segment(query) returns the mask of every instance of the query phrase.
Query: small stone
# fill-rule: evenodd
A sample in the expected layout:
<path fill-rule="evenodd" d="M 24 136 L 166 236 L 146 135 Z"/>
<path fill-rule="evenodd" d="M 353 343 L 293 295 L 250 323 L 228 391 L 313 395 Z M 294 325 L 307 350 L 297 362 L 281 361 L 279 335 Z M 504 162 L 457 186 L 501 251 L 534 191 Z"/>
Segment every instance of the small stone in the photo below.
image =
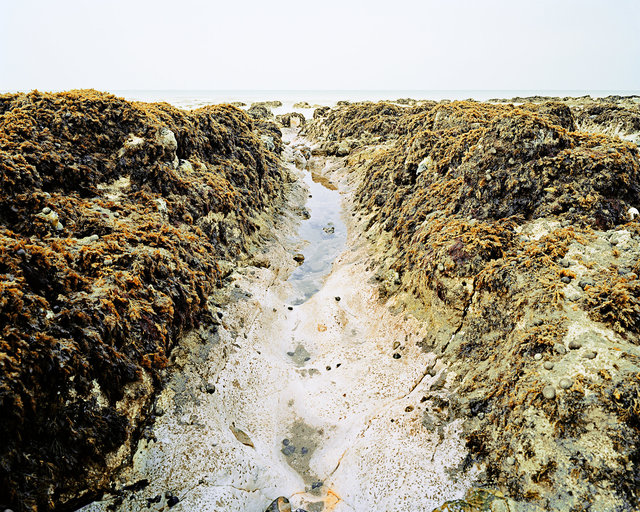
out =
<path fill-rule="evenodd" d="M 568 268 L 571 264 L 569 260 L 562 258 L 564 259 L 559 260 L 559 265 L 565 268 Z"/>
<path fill-rule="evenodd" d="M 205 391 L 210 394 L 214 393 L 215 391 L 215 386 L 213 383 L 209 382 L 205 384 Z"/>
<path fill-rule="evenodd" d="M 305 258 L 303 254 L 301 253 L 297 253 L 295 254 L 294 254 L 293 258 L 296 262 L 300 263 L 304 262 Z"/>
<path fill-rule="evenodd" d="M 485 415 L 483 412 L 480 412 L 477 414 L 477 418 L 481 420 L 484 419 Z"/>
<path fill-rule="evenodd" d="M 393 356 L 394 359 L 400 359 L 401 357 L 402 356 L 398 353 L 394 353 Z"/>
<path fill-rule="evenodd" d="M 290 440 L 286 438 L 282 440 L 282 444 L 285 446 L 291 445 L 290 444 Z"/>
<path fill-rule="evenodd" d="M 307 454 L 309 450 L 308 449 L 307 447 L 302 447 L 301 450 L 301 454 L 303 455 Z"/>
<path fill-rule="evenodd" d="M 566 348 L 561 344 L 557 344 L 555 345 L 554 346 L 554 351 L 559 354 L 562 355 L 566 354 L 567 352 Z"/>
<path fill-rule="evenodd" d="M 312 484 L 312 489 L 316 489 L 322 487 L 324 485 L 322 481 L 317 481 Z"/>
<path fill-rule="evenodd" d="M 506 458 L 506 463 L 511 466 L 514 465 L 515 465 L 516 461 L 514 457 L 509 456 L 509 457 Z"/>
<path fill-rule="evenodd" d="M 537 360 L 541 360 L 542 358 L 542 354 L 538 353 L 537 352 L 534 356 L 534 359 Z"/>
<path fill-rule="evenodd" d="M 294 454 L 295 452 L 295 447 L 292 445 L 287 445 L 289 446 L 285 446 L 281 451 L 285 456 L 290 456 Z"/>
<path fill-rule="evenodd" d="M 440 262 L 437 266 L 438 271 L 443 272 L 445 268 L 443 264 L 441 263 Z"/>
<path fill-rule="evenodd" d="M 289 500 L 285 497 L 281 496 L 274 500 L 264 512 L 291 512 L 291 506 Z"/>
<path fill-rule="evenodd" d="M 571 277 L 567 276 L 563 276 L 560 281 L 566 284 L 569 284 L 571 281 Z"/>
<path fill-rule="evenodd" d="M 583 355 L 584 358 L 589 359 L 595 359 L 597 355 L 596 352 L 589 350 L 590 351 L 586 351 Z"/>
<path fill-rule="evenodd" d="M 170 507 L 172 507 L 179 503 L 179 498 L 175 496 L 170 496 L 167 500 L 167 505 Z"/>
<path fill-rule="evenodd" d="M 331 366 L 326 366 L 326 370 L 329 371 L 331 370 Z"/>
<path fill-rule="evenodd" d="M 238 441 L 244 445 L 254 448 L 254 444 L 250 438 L 245 432 L 231 424 L 230 429 Z"/>
<path fill-rule="evenodd" d="M 337 368 L 341 366 L 341 363 L 337 363 L 336 365 L 336 369 Z"/>
<path fill-rule="evenodd" d="M 397 342 L 394 342 L 393 347 L 394 351 L 396 349 L 400 346 L 400 342 L 396 341 Z"/>
<path fill-rule="evenodd" d="M 55 227 L 56 230 L 59 231 L 63 230 L 64 229 L 62 224 L 61 222 L 57 222 L 56 226 Z"/>
<path fill-rule="evenodd" d="M 584 290 L 588 287 L 592 287 L 594 286 L 594 282 L 592 280 L 588 279 L 583 279 L 585 280 L 580 280 L 578 286 Z"/>
<path fill-rule="evenodd" d="M 20 249 L 16 252 L 17 256 L 18 256 L 22 257 L 26 255 L 26 251 L 24 249 Z"/>
<path fill-rule="evenodd" d="M 547 370 L 552 370 L 554 367 L 554 363 L 550 361 L 545 361 L 543 365 L 543 367 Z"/>
<path fill-rule="evenodd" d="M 47 215 L 51 213 L 51 208 L 47 207 L 45 207 L 44 209 L 43 207 L 42 214 Z"/>
<path fill-rule="evenodd" d="M 573 382 L 571 379 L 567 378 L 561 378 L 559 382 L 559 387 L 563 389 L 568 389 L 572 387 L 573 383 Z"/>
<path fill-rule="evenodd" d="M 554 399 L 556 395 L 556 392 L 554 387 L 550 385 L 544 387 L 542 392 L 544 397 L 545 398 L 551 400 L 549 399 Z"/>
<path fill-rule="evenodd" d="M 286 353 L 288 354 L 287 355 L 291 357 L 292 357 L 296 354 L 295 353 L 290 351 Z"/>
<path fill-rule="evenodd" d="M 288 306 L 287 308 L 289 311 L 293 310 L 293 307 L 292 306 Z"/>
<path fill-rule="evenodd" d="M 108 258 L 104 260 L 104 264 L 105 266 L 109 266 L 113 264 L 113 260 L 109 258 Z"/>
<path fill-rule="evenodd" d="M 338 303 L 341 299 L 341 297 L 337 296 L 336 295 L 335 299 Z"/>
<path fill-rule="evenodd" d="M 161 416 L 165 414 L 165 412 L 163 408 L 157 405 L 154 408 L 154 414 L 157 416 Z"/>
<path fill-rule="evenodd" d="M 569 349 L 574 350 L 580 349 L 582 347 L 582 343 L 578 340 L 571 340 L 569 343 Z"/>

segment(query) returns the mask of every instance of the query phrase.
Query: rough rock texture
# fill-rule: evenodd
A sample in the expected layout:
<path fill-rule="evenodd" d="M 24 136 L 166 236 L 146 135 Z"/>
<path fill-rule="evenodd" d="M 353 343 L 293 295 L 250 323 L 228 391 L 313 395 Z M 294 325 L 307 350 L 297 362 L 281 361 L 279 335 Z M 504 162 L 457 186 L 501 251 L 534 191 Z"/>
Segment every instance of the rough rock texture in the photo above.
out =
<path fill-rule="evenodd" d="M 232 106 L 211 106 L 185 113 L 166 104 L 138 104 L 93 91 L 74 91 L 60 94 L 31 93 L 0 96 L 0 417 L 0 503 L 17 510 L 45 510 L 64 504 L 69 507 L 87 490 L 105 486 L 113 469 L 126 459 L 131 441 L 138 436 L 154 395 L 162 382 L 172 349 L 183 333 L 204 324 L 208 297 L 236 259 L 264 234 L 264 220 L 280 202 L 286 180 L 277 162 L 282 147 L 279 130 L 272 124 L 256 121 Z"/>
<path fill-rule="evenodd" d="M 520 106 L 483 104 L 474 102 L 443 102 L 404 107 L 385 103 L 344 106 L 319 115 L 305 130 L 329 153 L 326 142 L 349 145 L 348 162 L 358 186 L 355 199 L 377 263 L 381 296 L 404 295 L 407 309 L 431 326 L 432 335 L 423 340 L 424 350 L 437 352 L 459 376 L 457 398 L 437 405 L 464 419 L 470 456 L 467 467 L 479 462 L 487 468 L 482 484 L 498 487 L 510 497 L 552 510 L 636 510 L 640 505 L 640 449 L 636 443 L 640 435 L 640 267 L 640 226 L 629 218 L 629 208 L 640 205 L 640 158 L 637 146 L 616 137 L 577 131 L 574 111 L 560 102 L 528 103 Z"/>

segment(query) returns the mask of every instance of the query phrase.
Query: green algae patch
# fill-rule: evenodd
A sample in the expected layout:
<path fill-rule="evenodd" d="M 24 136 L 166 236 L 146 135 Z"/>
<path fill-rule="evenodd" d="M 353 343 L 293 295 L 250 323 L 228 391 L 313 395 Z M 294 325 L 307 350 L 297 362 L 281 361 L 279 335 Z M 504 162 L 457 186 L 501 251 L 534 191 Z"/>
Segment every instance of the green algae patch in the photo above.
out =
<path fill-rule="evenodd" d="M 322 112 L 305 129 L 328 154 L 339 154 L 331 148 L 347 147 L 345 163 L 357 186 L 353 201 L 369 244 L 382 299 L 399 298 L 409 311 L 432 328 L 421 347 L 442 357 L 456 374 L 456 394 L 445 404 L 453 415 L 463 419 L 469 454 L 465 467 L 478 463 L 487 470 L 480 484 L 499 489 L 512 499 L 553 510 L 637 510 L 640 455 L 635 441 L 640 435 L 637 401 L 640 371 L 638 321 L 640 235 L 631 209 L 640 206 L 640 156 L 636 144 L 606 134 L 607 130 L 580 131 L 585 111 L 593 107 L 560 101 L 497 105 L 472 102 L 424 102 L 408 107 L 384 103 L 349 105 Z M 467 501 L 449 504 L 444 510 L 486 510 Z M 634 107 L 629 114 L 615 119 L 634 119 Z"/>
<path fill-rule="evenodd" d="M 113 469 L 123 463 L 171 363 L 171 351 L 184 333 L 208 321 L 207 301 L 225 276 L 221 260 L 234 261 L 247 255 L 264 234 L 268 219 L 283 199 L 287 180 L 279 165 L 280 132 L 273 122 L 257 121 L 230 105 L 208 106 L 188 113 L 164 104 L 131 103 L 111 95 L 88 90 L 46 95 L 37 93 L 0 95 L 0 414 L 3 419 L 0 425 L 0 503 L 17 510 L 48 510 L 106 486 Z"/>

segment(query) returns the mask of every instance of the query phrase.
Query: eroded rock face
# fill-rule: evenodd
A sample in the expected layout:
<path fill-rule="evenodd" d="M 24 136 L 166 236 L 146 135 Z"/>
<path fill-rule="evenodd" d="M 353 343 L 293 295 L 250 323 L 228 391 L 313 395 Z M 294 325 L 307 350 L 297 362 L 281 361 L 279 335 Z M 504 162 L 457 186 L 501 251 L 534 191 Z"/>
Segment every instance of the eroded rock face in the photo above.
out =
<path fill-rule="evenodd" d="M 640 454 L 634 440 L 640 435 L 637 401 L 640 385 L 640 330 L 636 321 L 640 307 L 640 267 L 640 226 L 629 212 L 640 203 L 640 156 L 636 145 L 616 137 L 576 131 L 578 111 L 560 102 L 518 105 L 495 105 L 472 102 L 422 103 L 409 108 L 385 103 L 343 106 L 329 111 L 305 128 L 323 146 L 348 142 L 351 150 L 347 161 L 358 184 L 355 200 L 379 264 L 380 295 L 404 295 L 407 310 L 431 326 L 431 335 L 423 340 L 425 350 L 440 353 L 458 375 L 458 394 L 445 405 L 464 421 L 471 459 L 487 463 L 486 485 L 499 487 L 509 496 L 555 510 L 632 510 L 638 508 Z"/>
<path fill-rule="evenodd" d="M 19 510 L 46 510 L 81 497 L 83 492 L 106 486 L 113 469 L 124 462 L 164 378 L 173 346 L 183 333 L 204 323 L 208 298 L 224 274 L 222 261 L 231 262 L 249 250 L 264 217 L 277 206 L 286 188 L 277 158 L 282 145 L 277 126 L 252 119 L 234 106 L 210 106 L 187 113 L 163 104 L 152 105 L 133 103 L 93 91 L 75 91 L 58 94 L 14 94 L 0 96 L 0 417 L 0 459 L 0 504 Z"/>

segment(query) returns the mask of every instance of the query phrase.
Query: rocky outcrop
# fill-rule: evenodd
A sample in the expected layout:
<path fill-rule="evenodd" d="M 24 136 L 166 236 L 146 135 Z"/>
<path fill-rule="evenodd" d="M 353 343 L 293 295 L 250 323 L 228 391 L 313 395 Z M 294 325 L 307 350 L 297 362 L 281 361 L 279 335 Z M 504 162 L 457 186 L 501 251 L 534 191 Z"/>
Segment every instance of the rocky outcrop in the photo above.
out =
<path fill-rule="evenodd" d="M 162 104 L 131 103 L 96 91 L 74 91 L 60 94 L 13 94 L 0 96 L 0 417 L 0 460 L 0 503 L 15 510 L 48 509 L 80 503 L 86 493 L 106 486 L 114 469 L 124 462 L 150 414 L 153 397 L 164 381 L 173 348 L 185 333 L 197 328 L 216 331 L 215 320 L 208 311 L 208 299 L 236 259 L 248 253 L 269 224 L 266 219 L 278 205 L 287 187 L 279 166 L 280 132 L 273 124 L 256 121 L 232 106 L 211 106 L 187 112 Z"/>
<path fill-rule="evenodd" d="M 304 115 L 296 112 L 276 116 L 276 120 L 284 127 L 290 127 L 297 128 L 305 126 L 306 122 L 306 119 Z"/>
<path fill-rule="evenodd" d="M 423 397 L 452 418 L 463 418 L 470 456 L 461 471 L 478 463 L 487 469 L 481 484 L 497 487 L 512 498 L 553 510 L 636 510 L 640 505 L 636 491 L 640 484 L 640 453 L 634 440 L 640 435 L 639 410 L 640 332 L 637 321 L 640 310 L 640 271 L 636 262 L 640 254 L 640 228 L 633 210 L 640 202 L 638 146 L 615 137 L 578 131 L 575 111 L 559 101 L 502 106 L 472 102 L 423 103 L 410 108 L 384 103 L 338 107 L 315 119 L 305 130 L 321 147 L 348 142 L 350 151 L 347 162 L 357 186 L 354 200 L 369 241 L 382 297 L 402 297 L 407 310 L 430 326 L 431 334 L 423 340 L 424 350 L 436 352 L 456 374 L 456 397 L 443 402 L 437 395 Z"/>

